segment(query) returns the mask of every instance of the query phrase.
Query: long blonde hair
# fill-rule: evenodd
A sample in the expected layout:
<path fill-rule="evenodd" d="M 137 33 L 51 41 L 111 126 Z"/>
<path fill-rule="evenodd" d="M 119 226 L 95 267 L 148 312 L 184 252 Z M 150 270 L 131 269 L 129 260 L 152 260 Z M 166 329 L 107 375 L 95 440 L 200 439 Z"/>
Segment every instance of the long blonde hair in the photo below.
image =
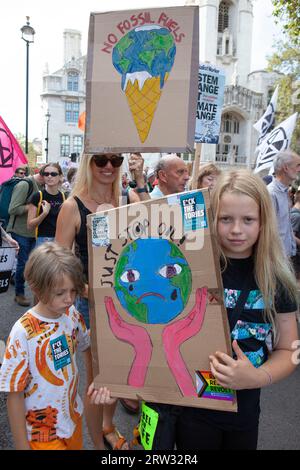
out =
<path fill-rule="evenodd" d="M 75 177 L 75 182 L 72 190 L 70 196 L 81 196 L 86 193 L 89 193 L 91 189 L 93 180 L 91 168 L 91 163 L 93 156 L 92 154 L 83 154 L 81 158 L 79 167 Z M 114 201 L 118 204 L 120 195 L 120 167 L 119 169 L 115 180 L 112 184 L 112 196 Z"/>
<path fill-rule="evenodd" d="M 256 282 L 262 294 L 265 306 L 265 314 L 268 321 L 272 324 L 275 337 L 277 337 L 276 319 L 275 296 L 279 285 L 284 286 L 287 290 L 290 297 L 298 304 L 297 284 L 291 266 L 284 253 L 278 231 L 275 213 L 271 199 L 265 184 L 259 177 L 247 170 L 235 170 L 230 172 L 226 172 L 221 175 L 212 193 L 212 208 L 214 215 L 214 221 L 215 233 L 217 234 L 218 217 L 221 197 L 226 192 L 246 195 L 253 199 L 257 204 L 259 208 L 260 218 L 260 230 L 258 239 L 253 248 L 254 264 L 254 274 Z M 226 258 L 218 241 L 221 256 L 225 262 L 226 267 Z"/>

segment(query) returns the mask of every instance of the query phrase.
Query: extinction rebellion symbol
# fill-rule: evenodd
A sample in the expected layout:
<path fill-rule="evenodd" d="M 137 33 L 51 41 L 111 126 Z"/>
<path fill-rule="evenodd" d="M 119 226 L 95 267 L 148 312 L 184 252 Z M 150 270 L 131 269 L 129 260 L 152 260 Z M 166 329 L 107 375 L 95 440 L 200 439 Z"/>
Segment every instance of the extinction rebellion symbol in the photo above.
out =
<path fill-rule="evenodd" d="M 13 156 L 14 158 L 13 146 L 11 138 L 4 128 L 0 128 L 0 168 L 11 168 L 13 165 Z"/>

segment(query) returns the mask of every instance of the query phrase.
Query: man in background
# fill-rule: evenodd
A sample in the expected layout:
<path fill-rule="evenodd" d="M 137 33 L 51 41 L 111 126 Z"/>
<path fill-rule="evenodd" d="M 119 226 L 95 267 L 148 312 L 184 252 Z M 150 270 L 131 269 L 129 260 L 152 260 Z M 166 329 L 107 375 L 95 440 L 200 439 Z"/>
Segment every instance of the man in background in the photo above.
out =
<path fill-rule="evenodd" d="M 189 180 L 188 168 L 185 162 L 175 154 L 171 154 L 161 158 L 158 163 L 156 167 L 156 174 L 158 183 L 150 194 L 150 197 L 153 199 L 164 196 L 182 192 L 186 191 L 186 186 Z"/>
<path fill-rule="evenodd" d="M 296 180 L 300 172 L 300 156 L 290 149 L 285 150 L 285 151 L 278 153 L 274 159 L 274 172 L 275 176 L 272 181 L 267 187 L 272 199 L 277 219 L 278 230 L 286 256 L 290 258 L 296 255 L 296 242 L 291 222 L 291 217 L 290 213 L 291 205 L 290 199 L 288 193 L 289 186 Z"/>

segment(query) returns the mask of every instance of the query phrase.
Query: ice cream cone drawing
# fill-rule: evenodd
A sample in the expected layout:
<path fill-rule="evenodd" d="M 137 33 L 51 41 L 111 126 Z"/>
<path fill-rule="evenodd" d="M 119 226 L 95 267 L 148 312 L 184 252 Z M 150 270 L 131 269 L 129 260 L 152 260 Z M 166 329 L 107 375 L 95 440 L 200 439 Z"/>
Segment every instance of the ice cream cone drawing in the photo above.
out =
<path fill-rule="evenodd" d="M 145 142 L 149 134 L 154 115 L 160 99 L 164 85 L 167 80 L 174 63 L 176 52 L 176 48 L 173 36 L 168 29 L 153 24 L 147 26 L 139 27 L 126 34 L 118 43 L 114 48 L 112 58 L 114 66 L 122 76 L 122 89 L 125 93 L 141 143 Z"/>

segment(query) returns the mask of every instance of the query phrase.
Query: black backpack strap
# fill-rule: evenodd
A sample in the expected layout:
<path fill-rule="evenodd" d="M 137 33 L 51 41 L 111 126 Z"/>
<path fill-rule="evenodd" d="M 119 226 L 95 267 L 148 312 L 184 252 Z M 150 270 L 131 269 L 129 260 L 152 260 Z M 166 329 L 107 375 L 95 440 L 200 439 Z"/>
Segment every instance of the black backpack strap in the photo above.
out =
<path fill-rule="evenodd" d="M 234 308 L 231 310 L 230 315 L 230 324 L 234 327 L 238 320 L 242 312 L 247 301 L 249 295 L 251 291 L 250 289 L 242 289 L 239 297 Z"/>

